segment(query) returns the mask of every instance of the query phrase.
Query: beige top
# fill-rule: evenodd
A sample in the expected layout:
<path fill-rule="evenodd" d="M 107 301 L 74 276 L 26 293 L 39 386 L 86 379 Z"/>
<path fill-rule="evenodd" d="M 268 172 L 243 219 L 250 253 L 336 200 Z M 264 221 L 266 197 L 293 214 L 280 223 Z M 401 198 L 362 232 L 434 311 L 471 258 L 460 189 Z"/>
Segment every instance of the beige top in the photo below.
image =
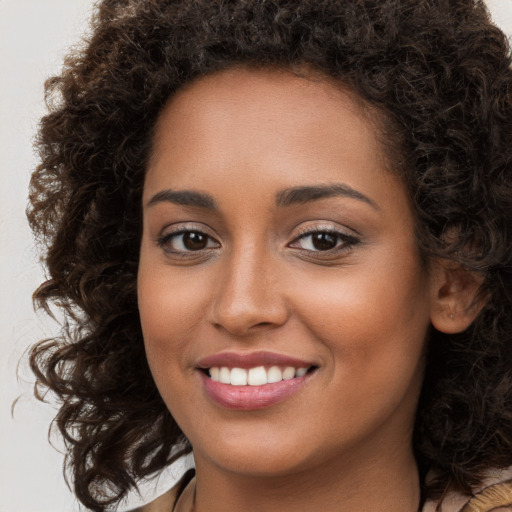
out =
<path fill-rule="evenodd" d="M 428 500 L 421 512 L 512 512 L 512 467 L 505 470 L 494 471 L 485 479 L 481 488 L 475 491 L 472 496 L 456 493 L 448 493 L 443 499 L 441 503 Z"/>
<path fill-rule="evenodd" d="M 421 512 L 512 512 L 512 467 L 506 470 L 494 472 L 484 483 L 482 489 L 476 492 L 471 496 L 455 493 L 448 493 L 440 502 L 428 500 L 425 504 Z M 150 503 L 131 512 L 172 512 L 180 495 L 183 490 L 181 485 L 178 484 Z M 186 490 L 193 488 L 195 477 L 186 485 Z"/>

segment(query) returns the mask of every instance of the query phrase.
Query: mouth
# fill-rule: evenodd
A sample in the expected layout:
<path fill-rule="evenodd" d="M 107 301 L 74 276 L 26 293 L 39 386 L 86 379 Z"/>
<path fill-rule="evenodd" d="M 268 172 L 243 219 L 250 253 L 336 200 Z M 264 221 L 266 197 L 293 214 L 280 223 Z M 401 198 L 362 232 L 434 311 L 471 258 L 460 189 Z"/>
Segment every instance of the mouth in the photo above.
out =
<path fill-rule="evenodd" d="M 223 353 L 205 358 L 199 364 L 197 368 L 201 377 L 206 395 L 216 404 L 224 408 L 239 410 L 252 410 L 266 408 L 283 401 L 297 393 L 310 381 L 318 366 L 314 364 L 277 354 L 261 352 L 260 353 L 244 354 Z"/>
<path fill-rule="evenodd" d="M 307 374 L 312 372 L 317 367 L 313 366 L 302 366 L 297 368 L 293 366 L 278 366 L 274 365 L 269 367 L 261 366 L 256 366 L 248 369 L 236 367 L 220 366 L 214 366 L 202 371 L 213 381 L 234 386 L 261 386 L 269 384 L 273 384 L 297 378 L 303 377 Z"/>

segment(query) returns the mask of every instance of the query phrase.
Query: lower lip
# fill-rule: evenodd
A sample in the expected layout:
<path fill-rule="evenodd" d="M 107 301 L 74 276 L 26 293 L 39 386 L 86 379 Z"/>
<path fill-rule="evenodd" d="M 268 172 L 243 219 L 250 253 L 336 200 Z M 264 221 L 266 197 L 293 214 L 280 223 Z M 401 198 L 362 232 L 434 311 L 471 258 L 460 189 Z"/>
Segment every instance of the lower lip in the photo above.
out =
<path fill-rule="evenodd" d="M 202 372 L 200 373 L 206 393 L 213 402 L 225 408 L 239 410 L 254 410 L 263 409 L 282 402 L 296 393 L 302 388 L 309 376 L 297 377 L 289 380 L 285 380 L 275 383 L 257 386 L 235 386 L 214 381 Z"/>

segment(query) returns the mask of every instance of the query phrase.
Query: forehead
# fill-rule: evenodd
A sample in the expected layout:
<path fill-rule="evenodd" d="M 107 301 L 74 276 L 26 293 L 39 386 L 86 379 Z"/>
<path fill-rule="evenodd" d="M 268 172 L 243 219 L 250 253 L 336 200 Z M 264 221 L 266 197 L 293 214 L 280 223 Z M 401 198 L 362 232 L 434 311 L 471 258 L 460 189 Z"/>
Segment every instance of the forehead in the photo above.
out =
<path fill-rule="evenodd" d="M 235 125 L 251 118 L 263 121 L 259 126 L 260 130 L 272 122 L 276 129 L 289 127 L 289 132 L 300 132 L 301 125 L 312 124 L 334 125 L 340 114 L 359 132 L 367 131 L 364 135 L 376 136 L 377 114 L 357 95 L 340 82 L 317 72 L 309 72 L 299 76 L 288 70 L 274 69 L 253 69 L 242 67 L 236 67 L 199 78 L 186 85 L 171 97 L 157 121 L 155 143 L 157 147 L 162 138 L 169 139 L 170 131 L 164 127 L 173 117 L 176 129 L 186 129 L 192 127 L 193 141 L 200 134 L 198 130 L 201 125 L 207 126 L 208 122 L 215 123 L 217 130 L 223 128 L 231 129 Z"/>
<path fill-rule="evenodd" d="M 199 77 L 178 90 L 169 100 L 167 108 L 171 110 L 183 107 L 190 111 L 204 111 L 205 107 L 213 109 L 217 106 L 240 108 L 251 110 L 253 106 L 260 110 L 265 105 L 253 103 L 261 94 L 268 100 L 265 111 L 277 107 L 300 107 L 300 110 L 308 110 L 302 101 L 307 98 L 312 102 L 312 106 L 321 110 L 326 100 L 336 103 L 340 102 L 355 114 L 364 116 L 364 102 L 360 96 L 353 92 L 340 80 L 338 81 L 320 72 L 306 69 L 295 72 L 291 69 L 271 68 L 252 68 L 244 66 L 234 66 L 218 72 Z"/>
<path fill-rule="evenodd" d="M 221 180 L 234 183 L 238 178 L 249 186 L 257 183 L 261 176 L 272 176 L 277 186 L 288 187 L 300 184 L 339 182 L 340 174 L 346 173 L 356 187 L 361 179 L 366 179 L 368 173 L 382 173 L 386 167 L 376 123 L 361 99 L 341 84 L 318 73 L 298 76 L 289 71 L 234 68 L 201 78 L 189 84 L 172 97 L 163 110 L 157 122 L 146 182 L 145 195 L 164 187 L 197 188 L 198 183 L 211 189 Z"/>

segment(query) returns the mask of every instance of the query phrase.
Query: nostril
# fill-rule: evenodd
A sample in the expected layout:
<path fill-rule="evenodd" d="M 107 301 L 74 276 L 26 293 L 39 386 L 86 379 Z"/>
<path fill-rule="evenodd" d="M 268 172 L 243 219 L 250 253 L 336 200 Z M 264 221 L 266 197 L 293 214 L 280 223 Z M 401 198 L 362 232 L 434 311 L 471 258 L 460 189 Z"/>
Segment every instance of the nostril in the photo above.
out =
<path fill-rule="evenodd" d="M 261 322 L 256 324 L 255 323 L 254 327 L 267 327 L 272 326 L 272 323 L 270 322 Z"/>

